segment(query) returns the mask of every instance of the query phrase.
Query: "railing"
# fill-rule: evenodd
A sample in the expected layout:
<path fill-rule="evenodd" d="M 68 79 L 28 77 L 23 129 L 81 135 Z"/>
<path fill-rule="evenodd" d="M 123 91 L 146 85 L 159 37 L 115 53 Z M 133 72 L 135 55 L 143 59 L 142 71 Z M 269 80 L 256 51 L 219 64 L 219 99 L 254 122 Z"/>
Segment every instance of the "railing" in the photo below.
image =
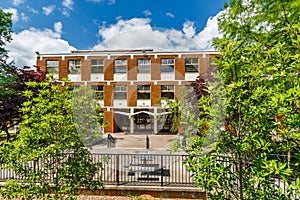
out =
<path fill-rule="evenodd" d="M 105 184 L 115 184 L 119 185 L 123 184 L 132 185 L 140 185 L 181 186 L 190 186 L 195 187 L 195 180 L 191 177 L 191 173 L 184 168 L 183 162 L 187 157 L 187 155 L 176 155 L 154 154 L 93 154 L 93 158 L 95 162 L 102 161 L 103 165 L 103 169 L 100 174 Z"/>
<path fill-rule="evenodd" d="M 188 155 L 168 154 L 111 154 L 95 153 L 91 155 L 94 163 L 102 163 L 102 169 L 95 175 L 95 179 L 101 180 L 107 185 L 142 185 L 163 186 L 192 187 L 196 187 L 195 181 L 191 172 L 188 171 L 183 164 L 184 160 L 188 158 Z M 16 175 L 13 171 L 5 169 L 0 170 L 0 181 L 5 181 L 9 179 L 16 179 L 20 180 L 21 178 Z M 236 167 L 229 162 L 230 157 L 226 156 L 219 156 L 216 162 L 226 167 L 227 166 L 231 165 L 231 172 L 236 173 Z M 274 187 L 279 187 L 286 191 L 288 185 L 279 175 L 274 178 Z M 42 170 L 41 166 L 46 162 L 44 159 L 43 163 L 35 161 L 28 163 L 28 166 L 35 170 Z M 72 154 L 66 154 L 65 160 L 66 159 L 72 158 Z M 49 182 L 53 179 L 52 175 L 48 177 Z M 280 160 L 286 158 L 280 156 Z M 232 180 L 234 181 L 238 184 L 237 180 Z M 295 175 L 299 173 L 298 170 Z M 51 162 L 50 158 L 49 162 Z"/>
<path fill-rule="evenodd" d="M 185 165 L 184 167 L 183 162 L 187 157 L 187 155 L 157 154 L 91 154 L 94 163 L 102 163 L 102 169 L 95 175 L 95 179 L 102 180 L 107 185 L 142 185 L 173 186 L 196 187 L 195 181 L 192 177 L 190 172 L 186 170 Z M 5 181 L 9 179 L 21 179 L 12 170 L 2 169 L 0 175 L 0 180 Z M 33 169 L 40 170 L 39 166 L 43 163 L 35 161 L 27 164 Z M 47 178 L 50 182 L 53 178 L 52 176 Z M 72 157 L 72 154 L 66 154 L 67 157 Z"/>

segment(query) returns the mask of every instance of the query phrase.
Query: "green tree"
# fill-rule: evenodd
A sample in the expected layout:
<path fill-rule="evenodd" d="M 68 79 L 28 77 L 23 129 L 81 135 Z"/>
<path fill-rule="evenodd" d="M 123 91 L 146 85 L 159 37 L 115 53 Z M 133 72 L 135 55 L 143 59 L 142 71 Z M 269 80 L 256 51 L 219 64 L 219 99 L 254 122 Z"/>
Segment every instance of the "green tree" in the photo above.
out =
<path fill-rule="evenodd" d="M 11 13 L 7 13 L 0 9 L 0 56 L 4 55 L 7 51 L 4 47 L 6 43 L 11 41 L 12 26 L 12 22 L 11 18 L 12 14 Z"/>
<path fill-rule="evenodd" d="M 48 82 L 27 82 L 28 88 L 41 88 L 36 96 L 32 90 L 27 90 L 23 93 L 27 100 L 23 105 L 21 109 L 23 115 L 19 133 L 14 141 L 4 143 L 1 149 L 1 154 L 6 164 L 4 168 L 13 170 L 20 179 L 17 183 L 16 180 L 8 181 L 1 190 L 2 196 L 8 198 L 43 199 L 41 198 L 54 199 L 74 199 L 80 187 L 85 187 L 89 189 L 94 189 L 102 186 L 102 183 L 94 177 L 96 173 L 100 168 L 100 163 L 93 163 L 91 155 L 78 135 L 77 128 L 73 120 L 72 106 L 72 91 L 67 86 L 63 86 L 46 81 Z M 50 195 L 51 191 L 54 194 Z"/>
<path fill-rule="evenodd" d="M 76 127 L 78 133 L 81 139 L 87 147 L 91 147 L 101 140 L 103 132 L 103 128 L 106 124 L 104 121 L 104 114 L 100 105 L 98 105 L 95 99 L 95 91 L 88 85 L 81 85 L 80 87 L 73 90 L 73 96 L 72 100 L 73 108 L 73 117 Z"/>
<path fill-rule="evenodd" d="M 41 82 L 46 80 L 46 71 L 42 71 L 38 66 L 35 70 L 30 70 L 25 68 L 21 69 L 16 68 L 13 64 L 8 64 L 4 61 L 0 61 L 0 133 L 6 133 L 6 140 L 9 140 L 13 138 L 9 130 L 9 129 L 19 125 L 23 113 L 19 110 L 23 103 L 26 99 L 22 94 L 28 87 L 25 82 L 35 81 L 36 82 Z M 38 87 L 34 88 L 29 88 L 36 94 L 39 89 Z"/>
<path fill-rule="evenodd" d="M 200 105 L 204 114 L 208 114 L 210 120 L 205 120 L 201 126 L 210 125 L 207 134 L 215 133 L 219 137 L 213 152 L 203 155 L 203 145 L 205 134 L 201 137 L 196 137 L 188 152 L 190 156 L 187 162 L 188 168 L 193 172 L 198 185 L 209 191 L 209 198 L 214 199 L 293 199 L 293 192 L 299 195 L 300 181 L 299 177 L 300 119 L 300 81 L 299 76 L 300 56 L 299 52 L 300 42 L 300 26 L 299 22 L 300 4 L 298 0 L 283 1 L 279 0 L 231 0 L 229 4 L 219 19 L 219 29 L 224 34 L 222 38 L 214 40 L 214 45 L 221 52 L 221 57 L 215 61 L 220 70 L 218 76 L 221 81 L 210 84 L 209 98 L 203 97 Z M 213 106 L 217 101 L 220 107 L 225 106 L 223 126 L 216 121 L 222 122 L 222 118 Z M 285 190 L 275 180 L 278 176 L 285 180 L 289 187 Z M 222 164 L 221 160 L 227 164 Z"/>

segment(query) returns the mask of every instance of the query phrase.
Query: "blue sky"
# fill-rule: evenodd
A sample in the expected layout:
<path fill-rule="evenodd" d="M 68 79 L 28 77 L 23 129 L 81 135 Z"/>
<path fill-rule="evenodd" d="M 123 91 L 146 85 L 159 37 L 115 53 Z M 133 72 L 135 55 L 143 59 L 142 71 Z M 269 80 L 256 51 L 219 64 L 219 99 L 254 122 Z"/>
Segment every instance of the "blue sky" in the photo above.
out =
<path fill-rule="evenodd" d="M 1 0 L 0 8 L 7 12 L 13 13 L 13 41 L 7 45 L 10 58 L 14 60 L 17 66 L 22 66 L 27 65 L 31 66 L 35 64 L 35 50 L 43 53 L 64 52 L 68 52 L 72 50 L 100 50 L 119 49 L 150 48 L 158 50 L 177 50 L 200 49 L 211 49 L 211 38 L 220 36 L 217 26 L 217 17 L 223 9 L 224 3 L 230 0 L 190 0 L 186 1 L 180 0 L 38 0 Z"/>

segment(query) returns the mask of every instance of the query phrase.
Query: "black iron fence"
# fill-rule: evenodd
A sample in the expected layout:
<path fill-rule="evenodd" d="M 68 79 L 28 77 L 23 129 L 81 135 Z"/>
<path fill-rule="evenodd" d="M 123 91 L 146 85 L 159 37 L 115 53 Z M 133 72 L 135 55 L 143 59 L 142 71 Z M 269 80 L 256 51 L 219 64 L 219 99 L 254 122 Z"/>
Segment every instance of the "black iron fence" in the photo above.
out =
<path fill-rule="evenodd" d="M 103 164 L 103 170 L 100 171 L 99 177 L 102 177 L 103 181 L 107 184 L 115 184 L 119 185 L 123 184 L 132 185 L 140 185 L 181 186 L 189 186 L 196 187 L 195 182 L 190 173 L 185 167 L 182 162 L 187 158 L 187 155 L 151 154 L 93 154 L 93 158 L 95 162 L 101 161 Z"/>
<path fill-rule="evenodd" d="M 188 171 L 183 163 L 185 159 L 187 159 L 188 155 L 168 154 L 116 154 L 92 153 L 92 159 L 94 163 L 102 163 L 102 169 L 95 175 L 95 179 L 101 180 L 107 185 L 142 185 L 163 186 L 196 187 L 195 181 L 191 172 Z M 0 181 L 5 181 L 9 179 L 21 179 L 13 171 L 5 169 L 0 170 Z M 220 156 L 217 160 L 218 163 L 224 166 L 231 166 L 231 170 L 234 174 L 237 169 L 229 160 L 230 157 L 226 156 Z M 279 176 L 274 177 L 274 187 L 280 188 L 285 191 L 289 185 Z M 41 166 L 46 163 L 44 162 L 31 161 L 33 162 L 26 164 L 34 170 L 42 170 Z M 66 159 L 72 157 L 72 154 L 66 154 Z M 49 176 L 48 179 L 50 182 L 53 178 L 53 176 Z M 299 174 L 298 170 L 295 174 Z"/>
<path fill-rule="evenodd" d="M 183 162 L 187 157 L 187 155 L 157 154 L 109 154 L 95 153 L 91 155 L 94 163 L 102 163 L 102 169 L 95 175 L 95 179 L 102 180 L 107 185 L 146 185 L 169 186 L 175 186 L 196 187 L 195 182 L 190 173 L 183 164 Z M 10 170 L 2 169 L 0 175 L 0 180 L 5 181 L 9 179 L 15 179 L 19 180 L 22 178 Z M 26 165 L 34 170 L 42 170 L 41 166 L 45 165 L 46 160 L 42 161 L 32 161 Z M 51 182 L 53 176 L 48 175 L 47 180 Z M 65 154 L 67 158 L 72 156 L 72 154 Z M 52 174 L 51 172 L 46 174 Z"/>

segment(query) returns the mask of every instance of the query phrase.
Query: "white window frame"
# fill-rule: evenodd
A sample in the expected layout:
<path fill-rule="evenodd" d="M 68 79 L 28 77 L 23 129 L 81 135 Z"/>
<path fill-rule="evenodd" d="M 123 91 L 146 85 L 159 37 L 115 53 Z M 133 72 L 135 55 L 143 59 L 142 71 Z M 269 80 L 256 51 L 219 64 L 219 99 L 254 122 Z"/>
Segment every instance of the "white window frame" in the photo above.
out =
<path fill-rule="evenodd" d="M 98 100 L 103 100 L 104 98 L 104 86 L 102 85 L 92 85 L 92 88 L 95 92 L 95 99 Z"/>
<path fill-rule="evenodd" d="M 68 73 L 71 74 L 80 74 L 81 72 L 81 60 L 68 60 Z"/>
<path fill-rule="evenodd" d="M 175 95 L 175 86 L 173 85 L 161 85 L 161 98 L 167 99 L 165 98 L 170 99 L 174 99 Z M 168 98 L 163 95 L 162 94 L 164 93 L 173 93 L 173 98 Z M 167 87 L 165 88 L 163 90 L 163 87 Z"/>
<path fill-rule="evenodd" d="M 104 71 L 104 60 L 102 59 L 91 59 L 91 73 L 103 73 Z M 96 63 L 93 63 L 94 62 Z"/>
<path fill-rule="evenodd" d="M 127 59 L 115 59 L 114 62 L 114 73 L 127 73 Z"/>
<path fill-rule="evenodd" d="M 115 85 L 114 88 L 114 99 L 127 99 L 127 85 Z M 122 95 L 121 96 L 121 97 L 117 95 L 118 94 L 124 94 Z M 123 95 L 126 97 L 122 97 Z"/>
<path fill-rule="evenodd" d="M 59 70 L 59 61 L 57 60 L 46 60 L 46 71 L 50 73 L 58 74 Z"/>
<path fill-rule="evenodd" d="M 151 59 L 145 58 L 141 58 L 143 59 L 138 59 L 137 62 L 138 63 L 137 70 L 138 73 L 150 73 L 151 71 Z"/>
<path fill-rule="evenodd" d="M 161 58 L 161 73 L 173 73 L 174 71 L 175 63 L 175 59 L 173 58 Z M 173 69 L 171 70 L 165 70 L 167 69 Z"/>
<path fill-rule="evenodd" d="M 137 92 L 137 99 L 143 100 L 147 100 L 151 99 L 151 86 L 149 85 L 138 85 Z M 139 98 L 139 94 L 145 94 L 149 95 L 149 98 Z"/>
<path fill-rule="evenodd" d="M 188 73 L 199 73 L 199 59 L 197 58 L 185 58 L 185 72 Z M 193 69 L 195 70 L 187 70 L 187 68 Z M 191 62 L 188 62 L 189 61 Z"/>

